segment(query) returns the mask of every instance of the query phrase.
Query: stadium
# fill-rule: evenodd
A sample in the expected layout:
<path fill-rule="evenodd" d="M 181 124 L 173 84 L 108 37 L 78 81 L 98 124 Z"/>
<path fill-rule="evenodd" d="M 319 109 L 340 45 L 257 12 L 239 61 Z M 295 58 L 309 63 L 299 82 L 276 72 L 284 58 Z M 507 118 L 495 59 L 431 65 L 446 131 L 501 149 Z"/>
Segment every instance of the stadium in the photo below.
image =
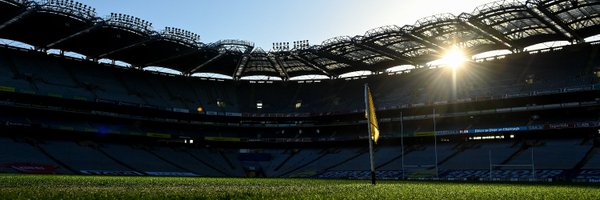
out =
<path fill-rule="evenodd" d="M 100 18 L 92 7 L 70 0 L 0 0 L 0 38 L 31 45 L 27 47 L 5 44 L 0 47 L 0 171 L 5 176 L 30 177 L 16 174 L 41 174 L 119 177 L 133 180 L 138 177 L 229 177 L 302 178 L 308 180 L 369 179 L 368 125 L 365 116 L 364 85 L 368 84 L 372 90 L 381 135 L 374 152 L 376 176 L 379 180 L 429 180 L 457 182 L 551 182 L 592 184 L 600 181 L 600 45 L 596 38 L 600 33 L 600 2 L 596 0 L 560 0 L 498 1 L 479 6 L 474 11 L 458 15 L 440 14 L 418 20 L 412 25 L 394 25 L 376 28 L 354 37 L 341 36 L 327 40 L 319 45 L 309 45 L 307 41 L 275 43 L 272 50 L 266 51 L 249 41 L 225 39 L 210 43 L 202 43 L 198 34 L 171 26 L 155 31 L 151 22 L 123 13 L 114 13 Z M 536 49 L 528 47 L 549 42 L 561 42 L 558 46 Z M 178 72 L 174 74 L 149 69 L 157 67 Z M 367 71 L 355 76 L 346 74 Z"/>

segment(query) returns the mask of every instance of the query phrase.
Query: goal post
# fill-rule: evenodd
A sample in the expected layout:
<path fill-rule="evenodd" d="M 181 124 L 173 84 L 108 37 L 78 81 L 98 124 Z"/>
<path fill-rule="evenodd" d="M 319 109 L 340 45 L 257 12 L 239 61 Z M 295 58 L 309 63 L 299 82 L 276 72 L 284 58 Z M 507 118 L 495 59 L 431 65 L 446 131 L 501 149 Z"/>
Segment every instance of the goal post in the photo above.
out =
<path fill-rule="evenodd" d="M 531 179 L 534 180 L 536 176 L 535 171 L 534 152 L 533 148 L 531 148 L 530 153 L 530 164 L 494 164 L 492 161 L 492 150 L 489 150 L 488 156 L 489 158 L 489 180 L 492 181 L 494 180 L 493 173 L 494 167 L 507 167 L 526 168 L 531 168 Z"/>

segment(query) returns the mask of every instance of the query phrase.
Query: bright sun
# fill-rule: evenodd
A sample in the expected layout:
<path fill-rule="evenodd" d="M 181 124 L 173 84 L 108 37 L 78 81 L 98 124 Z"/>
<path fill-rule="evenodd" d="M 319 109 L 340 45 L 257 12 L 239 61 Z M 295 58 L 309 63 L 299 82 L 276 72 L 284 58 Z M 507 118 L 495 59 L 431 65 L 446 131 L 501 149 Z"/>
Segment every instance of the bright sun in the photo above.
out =
<path fill-rule="evenodd" d="M 464 63 L 468 60 L 463 52 L 458 47 L 454 46 L 448 51 L 440 61 L 444 64 L 454 69 L 456 69 L 462 67 Z"/>

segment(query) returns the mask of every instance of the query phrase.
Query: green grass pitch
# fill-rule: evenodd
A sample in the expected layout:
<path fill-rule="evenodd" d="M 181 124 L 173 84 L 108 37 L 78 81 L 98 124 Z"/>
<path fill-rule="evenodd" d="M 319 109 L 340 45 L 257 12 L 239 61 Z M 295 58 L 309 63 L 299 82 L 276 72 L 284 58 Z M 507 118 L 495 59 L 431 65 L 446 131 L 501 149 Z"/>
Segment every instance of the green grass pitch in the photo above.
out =
<path fill-rule="evenodd" d="M 378 185 L 372 186 L 368 180 L 328 180 L 306 179 L 254 179 L 232 178 L 195 178 L 163 177 L 120 177 L 96 176 L 29 175 L 14 175 L 2 174 L 0 178 L 0 199 L 166 199 L 314 199 L 467 199 L 471 200 L 478 199 L 600 199 L 600 185 L 594 184 L 523 183 L 484 183 L 456 182 L 424 182 L 402 181 L 380 181 Z"/>

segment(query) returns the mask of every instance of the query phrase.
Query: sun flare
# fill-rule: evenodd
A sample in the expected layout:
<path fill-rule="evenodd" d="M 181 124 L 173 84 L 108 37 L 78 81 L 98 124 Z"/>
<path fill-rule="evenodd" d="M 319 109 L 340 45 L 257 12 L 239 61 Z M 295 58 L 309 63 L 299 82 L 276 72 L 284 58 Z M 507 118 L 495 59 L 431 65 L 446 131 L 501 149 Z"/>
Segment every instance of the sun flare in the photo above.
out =
<path fill-rule="evenodd" d="M 459 48 L 455 46 L 448 51 L 446 53 L 443 57 L 441 61 L 443 64 L 448 66 L 452 68 L 453 69 L 461 68 L 468 59 L 466 57 L 464 52 Z"/>

